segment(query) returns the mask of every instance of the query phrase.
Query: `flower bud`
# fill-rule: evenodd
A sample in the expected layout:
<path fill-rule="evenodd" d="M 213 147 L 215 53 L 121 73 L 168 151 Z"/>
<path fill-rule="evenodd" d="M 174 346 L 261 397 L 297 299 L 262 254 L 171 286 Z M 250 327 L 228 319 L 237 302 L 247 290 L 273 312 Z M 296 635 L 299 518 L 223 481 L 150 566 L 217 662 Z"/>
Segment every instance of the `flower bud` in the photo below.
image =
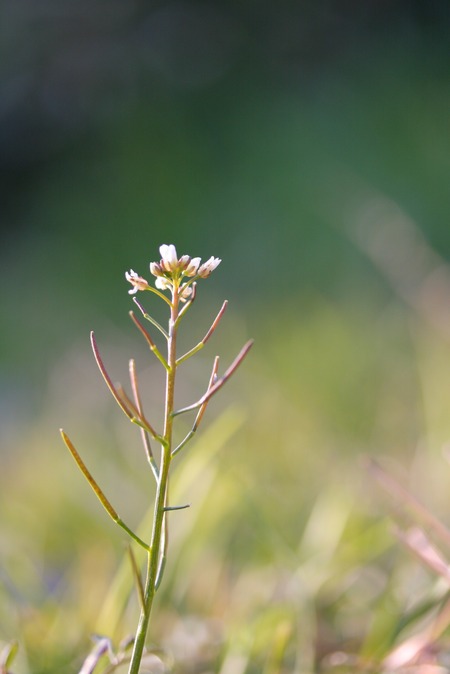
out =
<path fill-rule="evenodd" d="M 200 266 L 197 273 L 199 277 L 203 278 L 207 278 L 217 267 L 221 263 L 221 259 L 211 256 L 207 261 Z"/>
<path fill-rule="evenodd" d="M 178 261 L 177 252 L 175 246 L 172 244 L 168 245 L 164 244 L 160 246 L 160 253 L 162 258 L 160 264 L 162 269 L 167 272 L 175 272 L 178 268 Z"/>

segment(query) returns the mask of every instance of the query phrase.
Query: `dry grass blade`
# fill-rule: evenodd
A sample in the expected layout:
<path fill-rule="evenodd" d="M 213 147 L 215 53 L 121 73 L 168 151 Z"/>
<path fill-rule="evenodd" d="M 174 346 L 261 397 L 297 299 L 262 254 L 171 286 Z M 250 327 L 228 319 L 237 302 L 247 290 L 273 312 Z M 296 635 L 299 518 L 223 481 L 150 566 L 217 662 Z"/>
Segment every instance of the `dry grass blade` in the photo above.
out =
<path fill-rule="evenodd" d="M 426 525 L 427 529 L 434 532 L 442 542 L 450 548 L 450 530 L 436 517 L 412 494 L 395 479 L 389 474 L 374 460 L 370 458 L 367 461 L 367 467 L 370 473 L 380 485 L 394 500 L 404 510 L 409 509 L 422 523 Z"/>
<path fill-rule="evenodd" d="M 413 527 L 406 531 L 397 530 L 396 534 L 399 539 L 423 564 L 446 580 L 450 585 L 450 567 L 440 552 L 436 547 L 432 545 L 423 531 L 417 527 Z"/>
<path fill-rule="evenodd" d="M 396 671 L 406 667 L 411 671 L 423 674 L 434 672 L 441 674 L 449 670 L 443 669 L 435 662 L 437 649 L 436 646 L 436 641 L 448 627 L 450 623 L 450 598 L 447 599 L 431 624 L 425 628 L 422 632 L 407 639 L 398 646 L 393 649 L 383 661 L 383 671 L 388 672 Z M 417 664 L 417 669 L 410 670 L 409 667 Z"/>
<path fill-rule="evenodd" d="M 84 662 L 79 674 L 92 674 L 99 662 L 102 657 L 107 654 L 112 657 L 112 652 L 110 640 L 106 638 L 102 638 L 95 646 Z"/>

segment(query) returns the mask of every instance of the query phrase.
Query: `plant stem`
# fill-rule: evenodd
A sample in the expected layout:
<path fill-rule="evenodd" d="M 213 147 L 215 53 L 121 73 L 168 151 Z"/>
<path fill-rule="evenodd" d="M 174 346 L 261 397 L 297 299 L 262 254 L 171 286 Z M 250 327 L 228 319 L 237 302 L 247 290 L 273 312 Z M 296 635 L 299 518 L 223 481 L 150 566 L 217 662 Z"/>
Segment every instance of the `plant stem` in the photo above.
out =
<path fill-rule="evenodd" d="M 174 399 L 176 368 L 176 323 L 178 316 L 178 289 L 174 287 L 169 326 L 167 354 L 167 361 L 165 405 L 164 433 L 161 444 L 161 461 L 157 486 L 151 543 L 147 561 L 147 570 L 143 606 L 142 606 L 131 659 L 128 674 L 138 674 L 144 649 L 153 602 L 156 591 L 156 583 L 158 574 L 164 525 L 164 518 L 168 516 L 165 511 L 168 499 L 169 473 L 171 458 Z"/>

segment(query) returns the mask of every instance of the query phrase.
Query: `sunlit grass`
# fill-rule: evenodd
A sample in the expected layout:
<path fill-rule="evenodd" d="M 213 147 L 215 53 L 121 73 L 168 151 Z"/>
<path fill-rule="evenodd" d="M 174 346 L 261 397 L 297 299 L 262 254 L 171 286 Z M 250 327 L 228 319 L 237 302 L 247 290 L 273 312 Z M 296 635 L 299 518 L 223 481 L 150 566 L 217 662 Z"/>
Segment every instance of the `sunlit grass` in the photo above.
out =
<path fill-rule="evenodd" d="M 213 672 L 224 674 L 319 672 L 341 662 L 336 652 L 348 654 L 347 667 L 380 662 L 396 644 L 419 629 L 430 608 L 445 597 L 446 583 L 426 569 L 394 537 L 387 507 L 360 460 L 365 455 L 384 456 L 385 464 L 445 522 L 450 522 L 450 509 L 447 496 L 450 473 L 440 451 L 450 432 L 448 369 L 449 344 L 439 332 L 414 318 L 399 304 L 381 307 L 343 306 L 319 298 L 299 304 L 298 314 L 274 308 L 269 326 L 265 316 L 250 317 L 261 334 L 246 371 L 232 391 L 235 404 L 211 405 L 203 431 L 177 465 L 171 494 L 176 501 L 191 503 L 191 509 L 171 514 L 171 551 L 151 639 L 161 659 L 178 673 Z M 91 646 L 90 636 L 95 633 L 110 636 L 115 646 L 133 631 L 138 609 L 123 534 L 114 528 L 59 443 L 54 408 L 61 410 L 60 391 L 54 380 L 65 375 L 56 373 L 42 418 L 12 437 L 3 471 L 0 608 L 0 633 L 5 641 L 16 638 L 21 643 L 13 674 L 67 674 L 77 671 Z M 113 418 L 105 390 L 98 385 L 95 420 L 81 404 L 78 414 L 84 444 L 91 448 L 85 459 L 119 509 L 136 527 L 149 498 L 137 442 Z M 84 375 L 90 368 L 82 366 L 78 380 L 73 378 L 71 396 L 85 387 Z M 149 519 L 144 520 L 138 532 L 146 532 Z"/>

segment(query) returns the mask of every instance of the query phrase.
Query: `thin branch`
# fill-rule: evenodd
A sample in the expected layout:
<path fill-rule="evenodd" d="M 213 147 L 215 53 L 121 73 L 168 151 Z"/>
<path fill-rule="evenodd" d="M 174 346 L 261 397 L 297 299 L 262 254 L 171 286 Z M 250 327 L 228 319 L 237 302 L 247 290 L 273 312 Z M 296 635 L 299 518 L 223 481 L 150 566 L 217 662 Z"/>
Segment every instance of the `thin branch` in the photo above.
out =
<path fill-rule="evenodd" d="M 91 333 L 91 343 L 95 359 L 101 373 L 108 387 L 114 398 L 122 410 L 131 422 L 146 430 L 156 439 L 160 440 L 160 437 L 145 418 L 140 415 L 138 411 L 120 386 L 115 387 L 107 372 L 100 355 L 93 331 Z"/>
<path fill-rule="evenodd" d="M 161 325 L 147 313 L 143 307 L 138 301 L 136 298 L 133 298 L 134 303 L 137 305 L 141 312 L 144 317 L 145 318 L 150 322 L 162 333 L 166 340 L 168 340 L 168 335 L 167 333 Z"/>
<path fill-rule="evenodd" d="M 113 383 L 108 374 L 101 358 L 95 338 L 94 332 L 92 330 L 90 334 L 92 348 L 97 365 L 110 391 L 118 404 L 129 419 L 132 420 L 134 415 L 132 413 L 124 404 L 120 398 Z"/>
<path fill-rule="evenodd" d="M 171 416 L 176 416 L 196 409 L 202 406 L 206 402 L 223 386 L 236 370 L 242 362 L 253 345 L 254 341 L 250 339 L 241 350 L 238 355 L 226 371 L 222 377 L 218 378 L 215 384 L 194 404 L 173 412 Z"/>
<path fill-rule="evenodd" d="M 136 317 L 132 311 L 130 311 L 129 314 L 133 322 L 139 330 L 144 337 L 150 349 L 162 364 L 167 371 L 169 368 L 168 363 L 159 350 L 153 341 L 150 335 Z"/>
<path fill-rule="evenodd" d="M 177 319 L 175 323 L 175 328 L 177 328 L 181 319 L 185 314 L 195 300 L 196 296 L 196 292 L 197 284 L 194 282 L 192 285 L 192 293 L 190 297 L 179 312 Z"/>
<path fill-rule="evenodd" d="M 172 307 L 172 302 L 161 292 L 157 289 L 151 286 L 147 286 L 145 289 L 155 294 L 162 299 L 171 307 Z"/>
<path fill-rule="evenodd" d="M 194 347 L 176 361 L 177 366 L 192 356 L 200 350 L 201 350 L 210 338 L 217 327 L 226 309 L 228 302 L 229 301 L 225 300 L 219 312 L 213 322 L 211 326 L 203 339 Z"/>
<path fill-rule="evenodd" d="M 60 432 L 63 440 L 73 457 L 79 468 L 84 475 L 97 497 L 107 512 L 116 524 L 117 524 L 124 530 L 140 545 L 148 552 L 152 552 L 150 546 L 141 539 L 125 524 L 107 498 L 81 458 L 70 439 L 64 431 L 60 428 Z"/>
<path fill-rule="evenodd" d="M 203 341 L 203 344 L 207 344 L 206 343 L 216 329 L 226 309 L 228 304 L 228 300 L 225 300 L 222 306 L 212 324 L 210 328 L 202 341 Z"/>
<path fill-rule="evenodd" d="M 172 456 L 176 455 L 189 441 L 193 436 L 197 430 L 201 421 L 209 401 L 208 399 L 200 408 L 197 414 L 192 428 L 186 436 L 180 443 L 172 452 Z M 207 390 L 208 391 L 210 390 L 216 380 L 219 361 L 219 357 L 216 355 L 213 366 Z"/>
<path fill-rule="evenodd" d="M 216 356 L 214 360 L 209 382 L 208 381 L 208 386 L 207 391 L 210 391 L 213 386 L 217 380 L 217 375 L 219 363 L 219 356 Z M 196 431 L 202 419 L 206 409 L 209 399 L 200 407 L 200 408 L 197 414 L 193 427 L 194 432 Z"/>
<path fill-rule="evenodd" d="M 159 479 L 159 471 L 152 451 L 149 434 L 146 430 L 141 427 L 140 431 L 147 458 L 156 481 Z M 134 359 L 130 359 L 129 364 L 130 379 L 135 403 L 138 412 L 141 417 L 143 417 L 143 410 L 139 391 Z"/>
<path fill-rule="evenodd" d="M 177 506 L 167 506 L 162 509 L 166 512 L 170 511 L 174 511 L 183 510 L 188 508 L 192 505 L 190 504 L 183 504 L 185 505 Z"/>
<path fill-rule="evenodd" d="M 129 409 L 133 416 L 130 419 L 131 422 L 150 433 L 153 438 L 159 441 L 161 441 L 160 437 L 153 428 L 152 426 L 144 416 L 140 414 L 134 403 L 131 400 L 123 388 L 121 384 L 115 384 L 116 392 L 119 398 L 128 409 Z"/>

